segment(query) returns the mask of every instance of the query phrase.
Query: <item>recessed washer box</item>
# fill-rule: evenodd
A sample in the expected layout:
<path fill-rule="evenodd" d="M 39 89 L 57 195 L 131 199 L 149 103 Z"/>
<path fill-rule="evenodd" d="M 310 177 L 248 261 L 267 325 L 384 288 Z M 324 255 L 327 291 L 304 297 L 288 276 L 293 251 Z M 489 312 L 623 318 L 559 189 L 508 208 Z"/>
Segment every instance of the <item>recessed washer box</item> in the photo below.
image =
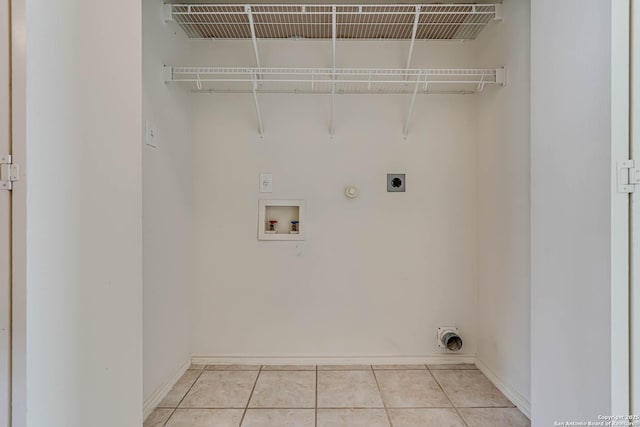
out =
<path fill-rule="evenodd" d="M 258 240 L 287 241 L 297 241 L 304 240 L 304 233 L 306 225 L 304 220 L 305 200 L 259 200 L 259 211 Z M 291 221 L 297 221 L 297 232 L 291 232 Z M 277 221 L 277 226 L 275 230 L 269 230 L 271 221 Z"/>
<path fill-rule="evenodd" d="M 405 174 L 387 174 L 387 192 L 405 192 L 406 187 L 405 178 Z"/>

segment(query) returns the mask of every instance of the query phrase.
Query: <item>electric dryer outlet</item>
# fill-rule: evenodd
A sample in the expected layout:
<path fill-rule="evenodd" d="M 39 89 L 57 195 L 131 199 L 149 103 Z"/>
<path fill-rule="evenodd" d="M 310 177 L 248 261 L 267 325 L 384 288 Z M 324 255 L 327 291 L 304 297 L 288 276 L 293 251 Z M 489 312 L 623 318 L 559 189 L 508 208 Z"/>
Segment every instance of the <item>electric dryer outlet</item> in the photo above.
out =
<path fill-rule="evenodd" d="M 405 174 L 400 174 L 395 173 L 391 174 L 387 174 L 387 192 L 406 192 L 406 179 Z"/>

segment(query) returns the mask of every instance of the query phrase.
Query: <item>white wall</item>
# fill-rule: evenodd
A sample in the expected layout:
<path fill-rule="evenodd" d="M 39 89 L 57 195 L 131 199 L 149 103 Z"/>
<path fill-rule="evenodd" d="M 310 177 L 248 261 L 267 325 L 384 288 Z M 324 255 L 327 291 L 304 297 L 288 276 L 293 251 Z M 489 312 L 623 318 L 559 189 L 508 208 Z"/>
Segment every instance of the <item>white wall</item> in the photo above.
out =
<path fill-rule="evenodd" d="M 27 215 L 27 423 L 31 427 L 140 426 L 142 422 L 142 360 L 141 159 L 140 136 L 141 104 L 141 13 L 134 2 L 119 0 L 107 2 L 66 0 L 56 1 L 30 0 L 27 5 L 27 164 L 28 174 Z M 114 11 L 126 11 L 115 19 Z"/>
<path fill-rule="evenodd" d="M 530 242 L 530 181 L 529 70 L 529 39 L 530 1 L 506 1 L 504 6 L 505 21 L 487 27 L 476 41 L 483 47 L 477 51 L 480 65 L 503 64 L 507 70 L 507 86 L 498 91 L 489 92 L 478 97 L 478 134 L 481 138 L 478 149 L 477 199 L 478 255 L 478 360 L 515 393 L 510 396 L 526 414 L 530 410 L 530 309 L 529 286 Z"/>
<path fill-rule="evenodd" d="M 188 52 L 187 40 L 183 32 L 171 24 L 164 23 L 161 12 L 163 2 L 156 0 L 143 0 L 143 120 L 147 120 L 155 126 L 157 148 L 143 145 L 143 196 L 144 358 L 144 397 L 147 402 L 190 357 L 189 291 L 193 278 L 192 208 L 193 204 L 193 156 L 190 113 L 191 105 L 189 93 L 178 87 L 165 85 L 162 70 L 163 64 L 185 63 Z"/>
<path fill-rule="evenodd" d="M 329 96 L 260 95 L 265 131 L 264 139 L 258 139 L 252 95 L 194 95 L 196 275 L 193 303 L 193 348 L 195 355 L 287 356 L 421 356 L 440 354 L 435 341 L 436 327 L 453 323 L 461 328 L 465 339 L 465 354 L 476 353 L 476 150 L 480 141 L 475 136 L 476 110 L 473 97 L 445 95 L 418 98 L 408 141 L 402 140 L 402 129 L 411 96 L 336 96 L 335 140 L 328 138 Z M 299 198 L 307 200 L 306 242 L 257 242 L 258 198 L 280 199 Z M 328 66 L 331 56 L 329 42 L 262 42 L 259 47 L 263 66 Z M 404 66 L 408 43 L 356 43 L 338 43 L 338 66 Z M 413 66 L 473 66 L 472 43 L 417 44 Z M 195 43 L 194 65 L 253 65 L 251 45 L 246 42 Z M 387 172 L 407 172 L 407 194 L 386 194 Z M 274 194 L 258 194 L 259 172 L 273 172 Z M 359 186 L 360 198 L 348 201 L 342 193 L 346 184 Z"/>
<path fill-rule="evenodd" d="M 531 218 L 532 234 L 531 257 L 531 389 L 534 426 L 549 426 L 556 420 L 584 420 L 611 413 L 610 309 L 611 276 L 610 271 L 610 174 L 611 154 L 610 104 L 611 2 L 595 0 L 534 0 L 531 9 Z"/>

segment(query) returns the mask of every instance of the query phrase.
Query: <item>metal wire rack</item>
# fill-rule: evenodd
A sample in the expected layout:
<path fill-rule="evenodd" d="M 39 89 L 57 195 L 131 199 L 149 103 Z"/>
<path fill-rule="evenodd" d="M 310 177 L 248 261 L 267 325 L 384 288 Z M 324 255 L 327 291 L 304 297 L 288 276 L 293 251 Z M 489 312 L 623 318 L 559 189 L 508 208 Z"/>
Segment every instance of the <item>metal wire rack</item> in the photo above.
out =
<path fill-rule="evenodd" d="M 166 4 L 165 19 L 175 21 L 191 39 L 329 39 L 333 37 L 339 40 L 473 40 L 491 20 L 502 19 L 502 4 L 435 4 L 413 5 L 331 5 L 327 4 L 301 5 L 235 5 L 213 4 Z"/>
<path fill-rule="evenodd" d="M 166 81 L 189 83 L 194 91 L 229 93 L 265 93 L 337 94 L 411 94 L 415 91 L 420 94 L 437 92 L 472 93 L 482 91 L 486 85 L 503 85 L 505 77 L 504 69 L 390 69 L 368 68 L 248 68 L 219 67 L 165 67 Z"/>
<path fill-rule="evenodd" d="M 504 85 L 506 80 L 505 68 L 489 69 L 389 69 L 367 68 L 274 68 L 194 67 L 168 67 L 164 69 L 166 82 L 183 83 L 189 84 L 195 92 L 218 93 L 252 93 L 256 111 L 260 135 L 264 134 L 257 94 L 276 93 L 325 94 L 331 95 L 329 132 L 333 136 L 335 94 L 411 94 L 411 102 L 403 133 L 407 138 L 412 111 L 418 94 L 439 93 L 473 93 L 481 91 L 488 85 Z"/>
<path fill-rule="evenodd" d="M 188 83 L 195 86 L 195 92 L 253 93 L 260 135 L 264 134 L 258 99 L 258 93 L 311 93 L 331 95 L 329 133 L 333 135 L 335 94 L 411 94 L 411 102 L 404 129 L 406 139 L 416 96 L 420 93 L 472 93 L 482 91 L 486 85 L 505 85 L 505 69 L 411 69 L 411 63 L 415 40 L 473 40 L 490 21 L 502 19 L 502 4 L 358 5 L 230 5 L 208 4 L 165 4 L 164 9 L 165 21 L 176 21 L 191 39 L 252 39 L 256 68 L 226 67 L 165 67 L 165 81 Z M 262 39 L 332 39 L 332 68 L 262 68 L 257 41 Z M 353 68 L 336 68 L 336 40 L 368 40 L 410 40 L 407 63 L 405 69 Z"/>

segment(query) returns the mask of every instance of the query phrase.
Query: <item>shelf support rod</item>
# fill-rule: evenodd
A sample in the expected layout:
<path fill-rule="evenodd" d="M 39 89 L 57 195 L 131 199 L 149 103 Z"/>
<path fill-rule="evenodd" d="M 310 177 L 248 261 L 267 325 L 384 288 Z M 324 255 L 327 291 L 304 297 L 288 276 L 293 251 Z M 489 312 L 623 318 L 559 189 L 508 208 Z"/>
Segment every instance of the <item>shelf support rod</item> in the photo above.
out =
<path fill-rule="evenodd" d="M 337 27 L 336 13 L 337 9 L 336 6 L 332 6 L 332 86 L 331 93 L 330 114 L 330 118 L 329 133 L 332 138 L 334 134 L 334 108 L 336 68 L 336 49 Z"/>
<path fill-rule="evenodd" d="M 335 88 L 335 83 L 332 83 L 331 99 L 330 106 L 330 119 L 329 132 L 331 137 L 333 137 L 334 133 L 334 108 Z"/>
<path fill-rule="evenodd" d="M 256 91 L 257 85 L 257 75 L 254 74 L 252 81 L 252 89 L 257 117 L 259 128 L 259 134 L 262 139 L 263 136 L 263 128 L 260 110 L 259 107 L 257 95 Z"/>
<path fill-rule="evenodd" d="M 419 20 L 420 16 L 421 6 L 417 5 L 415 8 L 416 12 L 415 13 L 414 22 L 412 32 L 412 36 L 410 44 L 409 52 L 408 57 L 406 69 L 410 69 L 415 40 L 416 38 Z M 405 75 L 405 80 L 407 79 L 407 75 Z"/>
<path fill-rule="evenodd" d="M 332 55 L 333 59 L 332 66 L 335 72 L 336 64 L 336 46 L 337 28 L 336 13 L 337 9 L 334 5 L 332 8 Z"/>
<path fill-rule="evenodd" d="M 257 43 L 257 39 L 256 35 L 254 22 L 252 13 L 251 6 L 246 6 L 245 11 L 247 14 L 249 22 L 253 45 L 255 55 L 256 63 L 257 68 L 261 68 L 260 60 L 259 55 Z M 260 78 L 260 74 L 256 77 Z"/>
<path fill-rule="evenodd" d="M 422 76 L 418 76 L 417 78 L 410 105 L 409 110 L 405 124 L 403 132 L 404 139 L 406 140 L 408 135 L 409 126 L 412 114 L 414 107 L 417 94 L 419 86 L 420 86 L 420 77 Z M 425 77 L 425 82 L 426 80 L 426 75 Z"/>

